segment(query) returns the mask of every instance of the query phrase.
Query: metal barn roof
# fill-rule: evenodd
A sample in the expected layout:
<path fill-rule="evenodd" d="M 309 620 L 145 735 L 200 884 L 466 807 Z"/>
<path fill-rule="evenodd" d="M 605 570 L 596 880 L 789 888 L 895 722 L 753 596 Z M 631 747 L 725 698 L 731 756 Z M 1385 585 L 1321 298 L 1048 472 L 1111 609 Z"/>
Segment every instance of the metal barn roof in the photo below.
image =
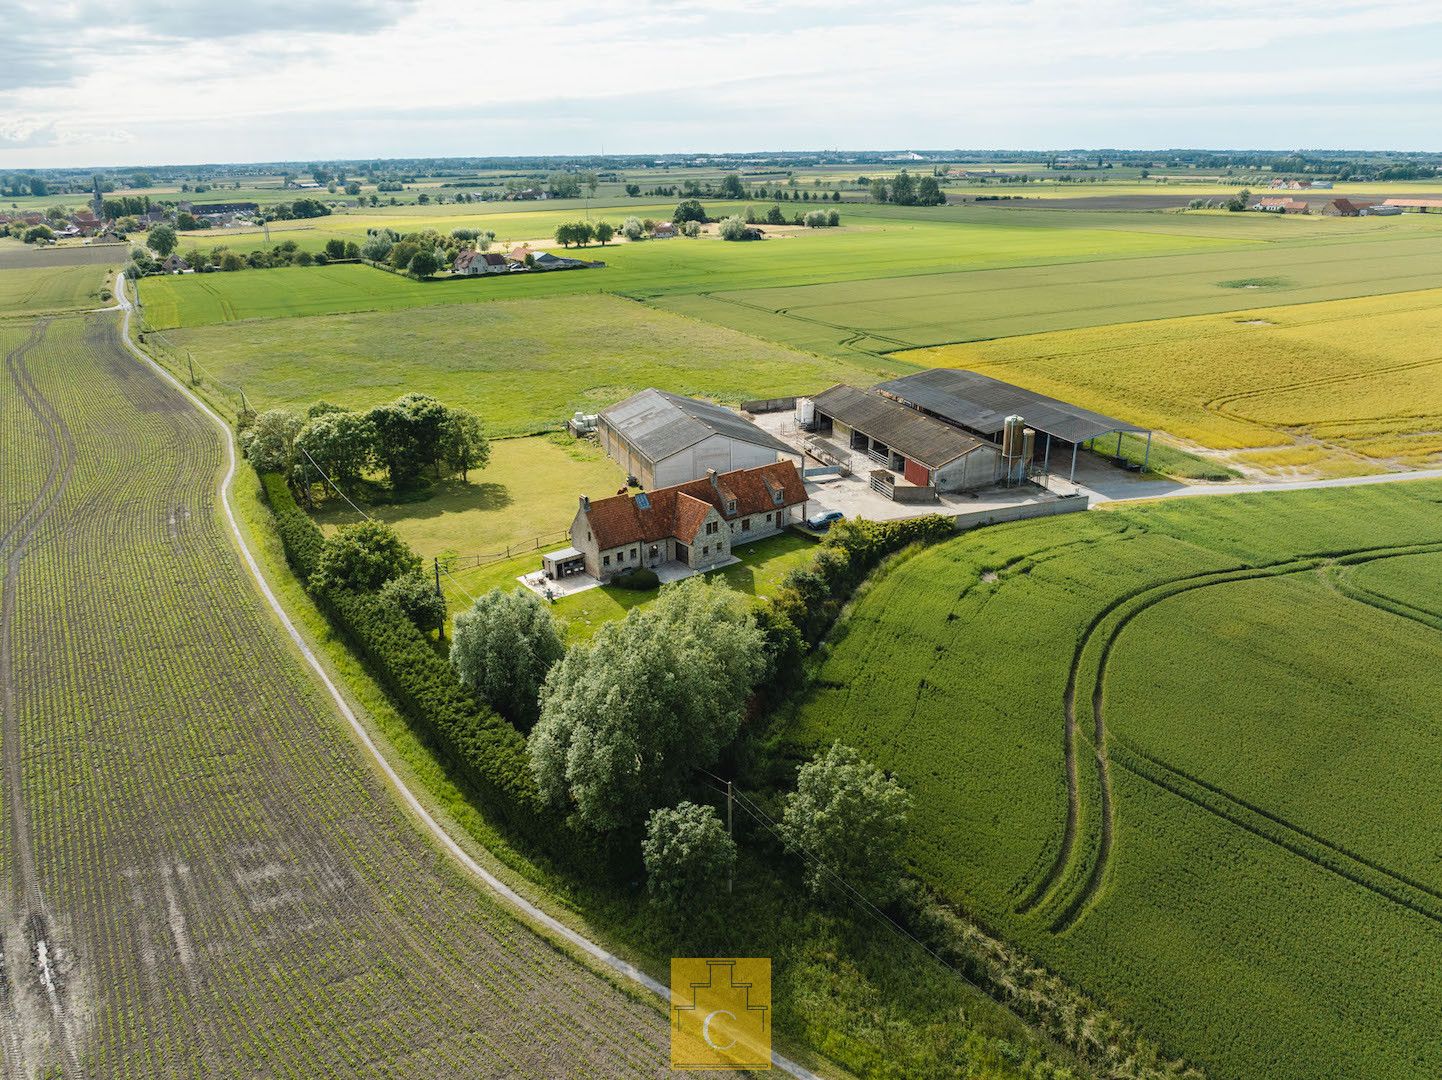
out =
<path fill-rule="evenodd" d="M 721 406 L 653 389 L 642 391 L 603 411 L 600 416 L 633 447 L 636 452 L 653 464 L 666 459 L 716 434 L 768 448 L 797 458 L 797 451 L 732 411 Z"/>
<path fill-rule="evenodd" d="M 839 383 L 813 398 L 817 411 L 865 434 L 929 468 L 939 468 L 983 445 L 980 440 L 907 406 L 874 392 L 861 390 Z"/>
<path fill-rule="evenodd" d="M 944 418 L 962 427 L 992 436 L 1003 429 L 1005 416 L 1019 414 L 1027 426 L 1065 441 L 1076 443 L 1107 433 L 1124 432 L 1143 432 L 1147 429 L 967 370 L 937 368 L 881 383 L 874 389 Z"/>

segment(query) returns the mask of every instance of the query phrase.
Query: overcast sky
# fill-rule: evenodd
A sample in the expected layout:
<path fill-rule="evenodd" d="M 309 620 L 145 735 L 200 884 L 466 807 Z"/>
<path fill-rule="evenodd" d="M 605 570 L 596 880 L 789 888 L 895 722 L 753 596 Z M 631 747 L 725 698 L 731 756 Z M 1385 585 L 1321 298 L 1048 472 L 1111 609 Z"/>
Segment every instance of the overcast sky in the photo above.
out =
<path fill-rule="evenodd" d="M 0 168 L 460 155 L 842 149 L 1146 147 L 1436 149 L 1442 144 L 1442 3 L 1419 0 L 1314 0 L 1281 8 L 1240 0 L 703 0 L 224 0 L 4 0 L 6 38 L 0 70 Z"/>

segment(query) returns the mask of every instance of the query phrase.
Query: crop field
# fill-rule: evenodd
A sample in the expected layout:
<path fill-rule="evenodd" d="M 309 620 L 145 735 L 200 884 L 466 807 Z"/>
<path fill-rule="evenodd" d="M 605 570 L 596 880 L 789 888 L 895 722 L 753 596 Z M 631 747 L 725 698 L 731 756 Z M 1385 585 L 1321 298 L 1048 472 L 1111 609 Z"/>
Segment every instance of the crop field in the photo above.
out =
<path fill-rule="evenodd" d="M 0 316 L 45 314 L 106 306 L 110 303 L 101 299 L 100 293 L 111 273 L 110 267 L 102 265 L 57 265 L 43 268 L 27 269 L 0 269 Z"/>
<path fill-rule="evenodd" d="M 1309 1080 L 1342 1076 L 1434 1077 L 1442 1068 L 1442 989 L 1431 976 L 1442 964 L 1442 783 L 1430 765 L 1442 751 L 1442 668 L 1436 662 L 1442 631 L 1442 483 L 1424 482 L 1136 506 L 986 530 L 927 551 L 897 566 L 854 607 L 787 737 L 802 749 L 842 738 L 895 771 L 918 799 L 907 857 L 918 872 L 1218 1079 Z"/>
<path fill-rule="evenodd" d="M 1220 315 L 1108 326 L 898 354 L 896 359 L 969 368 L 1158 428 L 1215 449 L 1274 447 L 1269 451 L 1238 456 L 1238 460 L 1264 466 L 1330 473 L 1429 467 L 1442 460 L 1442 289 L 1367 298 L 1256 309 Z"/>
<path fill-rule="evenodd" d="M 1299 232 L 1291 237 L 1224 250 L 1137 257 L 1107 257 L 1078 262 L 908 276 L 868 275 L 868 279 L 786 288 L 714 289 L 699 295 L 658 297 L 659 306 L 798 347 L 834 355 L 853 355 L 858 351 L 890 353 L 917 348 L 1103 325 L 1248 309 L 1264 296 L 1271 302 L 1292 304 L 1442 287 L 1442 225 L 1416 217 L 1394 231 L 1371 230 L 1375 219 L 1339 219 L 1331 224 L 1364 224 L 1367 229 L 1329 235 Z"/>
<path fill-rule="evenodd" d="M 931 216 L 876 208 L 863 214 L 844 208 L 843 227 L 779 236 L 756 243 L 725 243 L 713 237 L 588 246 L 580 255 L 606 262 L 605 269 L 509 276 L 497 279 L 443 279 L 423 283 L 364 266 L 350 265 L 147 278 L 141 286 L 148 324 L 161 329 L 271 316 L 386 309 L 604 291 L 638 298 L 779 286 L 807 286 L 817 282 L 856 282 L 871 279 L 911 279 L 946 271 L 1085 262 L 1091 260 L 1258 247 L 1253 237 L 1216 228 L 1214 218 L 1164 228 L 1147 222 L 1122 229 L 1115 221 L 1059 223 L 1054 215 L 998 216 L 984 212 L 939 209 Z M 550 213 L 542 236 L 576 215 Z"/>
<path fill-rule="evenodd" d="M 369 407 L 413 390 L 480 414 L 492 435 L 526 434 L 558 427 L 578 409 L 593 412 L 650 385 L 727 402 L 810 391 L 842 380 L 871 381 L 897 368 L 881 358 L 851 362 L 806 354 L 615 297 L 594 295 L 560 300 L 521 301 L 392 312 L 256 321 L 171 332 L 164 337 L 178 351 L 189 350 L 217 380 L 243 388 L 253 406 L 303 406 L 321 397 L 346 406 Z"/>
<path fill-rule="evenodd" d="M 0 741 L 5 779 L 0 1046 L 6 1075 L 33 1077 L 337 1077 L 651 1075 L 663 1060 L 667 1021 L 521 926 L 427 844 L 365 760 L 264 609 L 219 520 L 216 490 L 223 458 L 219 434 L 178 395 L 119 349 L 114 315 L 0 322 L 0 426 L 8 437 L 0 463 L 0 593 Z"/>

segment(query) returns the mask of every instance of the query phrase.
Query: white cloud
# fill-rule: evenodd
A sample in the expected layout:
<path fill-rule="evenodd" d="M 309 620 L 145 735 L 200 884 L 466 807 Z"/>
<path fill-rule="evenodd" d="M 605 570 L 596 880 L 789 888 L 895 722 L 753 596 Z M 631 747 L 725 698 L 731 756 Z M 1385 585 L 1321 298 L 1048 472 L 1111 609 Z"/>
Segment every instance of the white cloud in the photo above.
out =
<path fill-rule="evenodd" d="M 773 148 L 792 146 L 1135 145 L 1376 146 L 1416 134 L 1436 99 L 1442 6 L 1396 0 L 1316 0 L 1283 16 L 1237 0 L 1185 4 L 1171 0 L 964 0 L 901 0 L 892 7 L 859 0 L 623 0 L 502 2 L 343 0 L 313 6 L 265 0 L 240 5 L 183 0 L 123 0 L 55 5 L 23 0 L 21 20 L 36 48 L 8 50 L 22 60 L 0 77 L 0 115 L 52 139 L 0 138 L 0 163 L 105 163 L 117 153 L 98 144 L 88 158 L 83 136 L 135 137 L 124 149 L 130 162 L 484 153 Z M 1340 131 L 1336 122 L 1358 101 L 1377 112 Z"/>

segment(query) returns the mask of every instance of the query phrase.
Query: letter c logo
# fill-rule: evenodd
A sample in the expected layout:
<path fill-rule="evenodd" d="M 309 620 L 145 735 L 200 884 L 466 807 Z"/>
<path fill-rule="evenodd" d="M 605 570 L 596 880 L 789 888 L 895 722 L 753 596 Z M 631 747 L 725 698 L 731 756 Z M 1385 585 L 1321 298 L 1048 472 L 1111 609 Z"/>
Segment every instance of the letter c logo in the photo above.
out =
<path fill-rule="evenodd" d="M 711 1037 L 710 1026 L 714 1018 L 719 1015 L 728 1017 L 733 1021 L 737 1020 L 735 1015 L 728 1010 L 715 1010 L 707 1015 L 703 1021 L 702 1028 L 702 1038 L 713 1050 L 722 1051 L 727 1050 L 736 1045 L 734 1038 L 724 1046 L 716 1044 Z"/>

